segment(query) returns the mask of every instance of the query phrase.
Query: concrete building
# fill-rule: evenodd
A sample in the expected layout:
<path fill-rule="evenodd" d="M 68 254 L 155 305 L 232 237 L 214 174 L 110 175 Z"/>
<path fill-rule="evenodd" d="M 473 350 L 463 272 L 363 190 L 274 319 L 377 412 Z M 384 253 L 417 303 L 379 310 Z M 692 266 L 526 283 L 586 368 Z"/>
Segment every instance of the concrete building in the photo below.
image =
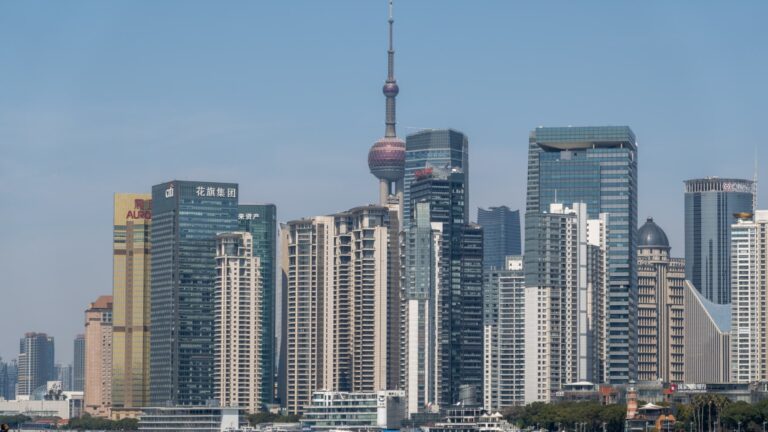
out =
<path fill-rule="evenodd" d="M 214 298 L 215 309 L 214 332 L 214 396 L 224 407 L 242 407 L 252 414 L 262 409 L 262 374 L 265 372 L 261 365 L 262 338 L 272 336 L 264 334 L 261 316 L 263 300 L 259 257 L 254 255 L 252 234 L 245 232 L 218 234 L 216 246 L 216 288 Z"/>
<path fill-rule="evenodd" d="M 392 341 L 399 343 L 399 337 L 389 334 L 394 323 L 399 323 L 399 240 L 397 224 L 390 226 L 390 221 L 397 220 L 397 210 L 378 206 L 366 206 L 329 216 L 321 216 L 289 222 L 281 227 L 282 262 L 287 298 L 284 308 L 287 324 L 286 407 L 290 413 L 301 414 L 316 389 L 336 391 L 369 392 L 385 390 L 396 378 L 401 366 L 397 358 L 392 358 Z"/>
<path fill-rule="evenodd" d="M 0 399 L 0 414 L 5 415 L 25 415 L 31 417 L 58 417 L 64 420 L 80 417 L 82 413 L 83 397 L 82 392 L 74 392 L 66 391 L 61 393 L 55 398 L 46 399 L 41 397 L 36 397 L 29 399 L 15 399 L 4 400 Z M 60 382 L 53 381 L 49 381 L 46 386 L 60 385 Z M 47 389 L 45 387 L 39 390 L 42 392 Z"/>
<path fill-rule="evenodd" d="M 116 410 L 132 411 L 149 404 L 149 355 L 151 252 L 150 232 L 151 228 L 151 194 L 115 193 L 114 198 L 113 229 L 113 281 L 112 372 L 112 407 Z"/>
<path fill-rule="evenodd" d="M 16 399 L 28 399 L 33 392 L 39 388 L 45 386 L 48 381 L 55 380 L 54 355 L 54 339 L 46 334 L 30 332 L 26 334 L 20 341 L 18 361 L 18 372 L 16 394 Z"/>
<path fill-rule="evenodd" d="M 153 407 L 144 409 L 139 421 L 139 431 L 146 432 L 165 432 L 169 431 L 182 432 L 214 432 L 237 431 L 247 424 L 245 413 L 237 407 L 215 407 L 209 406 L 187 407 L 173 406 L 175 407 Z"/>
<path fill-rule="evenodd" d="M 484 277 L 484 363 L 483 406 L 489 412 L 500 411 L 512 406 L 524 405 L 525 393 L 525 281 L 522 256 L 508 256 L 505 268 L 486 270 Z"/>
<path fill-rule="evenodd" d="M 545 213 L 553 202 L 569 206 L 578 203 L 586 203 L 589 219 L 598 219 L 600 214 L 607 214 L 607 291 L 606 295 L 607 309 L 612 313 L 605 315 L 607 330 L 611 336 L 606 341 L 605 370 L 601 382 L 612 384 L 627 383 L 636 377 L 637 303 L 637 243 L 638 151 L 634 134 L 628 126 L 605 126 L 601 127 L 538 127 L 531 132 L 529 142 L 526 214 Z M 526 222 L 526 243 L 529 229 Z"/>
<path fill-rule="evenodd" d="M 735 213 L 754 212 L 754 182 L 749 180 L 712 177 L 685 181 L 685 243 L 686 277 L 707 299 L 716 303 L 725 304 L 731 302 L 730 282 L 731 262 L 730 258 L 731 242 L 731 227 L 736 221 Z"/>
<path fill-rule="evenodd" d="M 731 342 L 731 309 L 730 305 L 717 304 L 706 299 L 687 279 L 683 293 L 684 317 L 684 375 L 686 383 L 721 383 L 729 381 L 731 365 L 730 356 Z"/>
<path fill-rule="evenodd" d="M 310 405 L 306 409 L 301 421 L 303 428 L 315 431 L 332 431 L 341 430 L 359 432 L 389 430 L 399 430 L 405 414 L 405 392 L 396 390 L 372 392 L 346 392 L 318 391 L 313 393 Z"/>
<path fill-rule="evenodd" d="M 678 384 L 684 382 L 684 314 L 683 295 L 685 279 L 685 260 L 670 257 L 670 248 L 666 233 L 649 217 L 646 222 L 638 231 L 638 286 L 639 290 L 638 303 L 638 381 L 660 381 Z"/>
<path fill-rule="evenodd" d="M 483 263 L 484 269 L 495 268 L 504 270 L 506 257 L 521 255 L 522 251 L 521 246 L 520 213 L 517 209 L 513 211 L 506 206 L 485 208 L 478 208 L 477 221 L 484 231 L 484 254 Z"/>
<path fill-rule="evenodd" d="M 90 307 L 85 311 L 85 374 L 84 407 L 85 411 L 93 416 L 110 417 L 112 390 L 112 336 L 113 296 L 101 296 L 88 306 Z"/>
<path fill-rule="evenodd" d="M 731 226 L 731 248 L 730 252 L 731 264 L 731 326 L 730 369 L 732 382 L 768 381 L 768 274 L 765 267 L 765 257 L 768 252 L 768 241 L 765 236 L 768 231 L 768 210 L 758 210 L 754 214 L 748 213 L 737 214 L 737 222 Z"/>
<path fill-rule="evenodd" d="M 601 377 L 608 359 L 602 356 L 605 350 L 603 310 L 606 304 L 604 258 L 606 252 L 605 235 L 605 218 L 588 220 L 587 204 L 575 203 L 571 208 L 558 204 L 551 204 L 549 213 L 530 213 L 526 214 L 525 295 L 525 402 L 551 401 L 566 384 L 585 381 L 593 382 Z"/>

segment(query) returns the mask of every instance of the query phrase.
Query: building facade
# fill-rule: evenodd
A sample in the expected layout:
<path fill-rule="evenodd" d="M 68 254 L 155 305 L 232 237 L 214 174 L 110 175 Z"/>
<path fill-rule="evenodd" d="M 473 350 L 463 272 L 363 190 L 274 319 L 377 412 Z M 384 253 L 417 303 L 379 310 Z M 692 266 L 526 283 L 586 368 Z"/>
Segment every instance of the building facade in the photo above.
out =
<path fill-rule="evenodd" d="M 603 379 L 605 383 L 616 384 L 626 383 L 636 377 L 637 300 L 636 241 L 638 183 L 637 178 L 638 155 L 635 135 L 627 126 L 605 126 L 601 127 L 539 127 L 532 131 L 529 138 L 529 145 L 526 213 L 543 213 L 553 203 L 561 203 L 568 206 L 579 202 L 587 205 L 589 219 L 597 219 L 602 212 L 608 215 L 607 244 L 607 274 L 608 286 L 606 296 L 607 308 L 610 312 L 606 317 L 607 330 L 611 335 L 606 344 L 606 367 Z"/>
<path fill-rule="evenodd" d="M 61 382 L 61 389 L 64 391 L 72 391 L 72 365 L 67 365 L 55 364 L 56 376 L 56 380 Z M 0 374 L 2 373 L 0 370 Z M 0 379 L 2 379 L 1 375 Z"/>
<path fill-rule="evenodd" d="M 35 390 L 46 385 L 48 381 L 56 379 L 54 363 L 54 339 L 46 334 L 30 332 L 26 334 L 20 341 L 18 361 L 18 372 L 16 394 L 16 398 L 21 399 L 30 397 Z"/>
<path fill-rule="evenodd" d="M 139 422 L 139 431 L 146 432 L 165 432 L 169 431 L 182 432 L 215 432 L 238 431 L 247 424 L 245 412 L 236 407 L 215 407 L 211 406 L 189 407 L 154 407 L 144 409 Z"/>
<path fill-rule="evenodd" d="M 484 268 L 487 269 L 491 268 L 504 269 L 506 264 L 506 257 L 521 255 L 521 244 L 520 215 L 518 210 L 513 211 L 505 206 L 487 208 L 487 210 L 478 207 L 478 214 L 477 219 L 478 225 L 482 226 L 485 235 L 484 246 Z"/>
<path fill-rule="evenodd" d="M 731 303 L 730 282 L 731 284 L 730 269 L 731 227 L 736 221 L 734 214 L 745 212 L 752 213 L 754 209 L 754 182 L 749 180 L 709 177 L 701 179 L 685 180 L 685 244 L 686 278 L 711 301 L 722 304 Z"/>
<path fill-rule="evenodd" d="M 320 391 L 313 393 L 312 398 L 301 420 L 303 429 L 315 431 L 335 431 L 340 430 L 361 432 L 368 431 L 372 432 L 386 430 L 400 430 L 405 411 L 405 392 L 398 390 L 389 390 L 374 392 L 344 392 Z"/>
<path fill-rule="evenodd" d="M 646 222 L 638 231 L 638 286 L 639 290 L 638 307 L 638 381 L 660 381 L 678 384 L 684 382 L 684 312 L 683 295 L 685 279 L 685 260 L 670 257 L 670 248 L 666 233 L 649 217 Z"/>
<path fill-rule="evenodd" d="M 217 233 L 236 231 L 238 224 L 238 184 L 188 181 L 172 181 L 153 186 L 152 191 L 151 263 L 150 350 L 150 403 L 154 405 L 203 405 L 213 397 L 213 346 L 215 266 L 216 237 Z"/>
<path fill-rule="evenodd" d="M 754 214 L 748 213 L 737 214 L 738 219 L 731 229 L 731 337 L 730 341 L 731 381 L 736 382 L 768 381 L 768 274 L 765 269 L 765 257 L 768 252 L 768 211 L 758 210 Z"/>
<path fill-rule="evenodd" d="M 85 334 L 80 334 L 75 337 L 73 344 L 74 348 L 72 380 L 72 391 L 84 391 L 85 385 Z"/>
<path fill-rule="evenodd" d="M 261 291 L 261 309 L 260 313 L 261 321 L 260 326 L 265 336 L 260 340 L 260 362 L 262 370 L 260 386 L 262 404 L 269 404 L 274 402 L 276 366 L 275 362 L 277 346 L 276 314 L 277 238 L 277 212 L 275 204 L 240 204 L 238 212 L 238 230 L 250 233 L 253 241 L 253 255 L 259 258 L 260 265 Z"/>
<path fill-rule="evenodd" d="M 254 254 L 254 244 L 253 237 L 249 232 L 219 233 L 216 245 L 216 288 L 214 298 L 215 313 L 214 336 L 214 397 L 225 407 L 241 407 L 252 413 L 258 412 L 262 407 L 262 374 L 267 372 L 261 365 L 262 359 L 263 338 L 273 336 L 265 333 L 262 327 L 263 296 L 260 258 Z"/>
<path fill-rule="evenodd" d="M 149 402 L 149 355 L 151 252 L 150 230 L 151 226 L 151 194 L 116 193 L 114 197 L 113 230 L 113 278 L 112 375 L 112 406 L 117 409 L 131 409 L 147 406 Z"/>
<path fill-rule="evenodd" d="M 87 413 L 95 416 L 108 417 L 111 411 L 112 384 L 113 302 L 113 296 L 101 296 L 89 305 L 89 307 L 85 312 L 85 375 L 84 408 Z"/>
<path fill-rule="evenodd" d="M 4 362 L 0 357 L 0 399 L 13 400 L 16 396 L 16 388 L 18 373 L 16 360 L 12 360 L 11 362 Z"/>
<path fill-rule="evenodd" d="M 683 294 L 684 310 L 684 375 L 686 383 L 724 383 L 730 380 L 731 363 L 730 359 L 731 341 L 731 309 L 730 305 L 717 304 L 706 299 L 690 282 L 686 280 Z"/>

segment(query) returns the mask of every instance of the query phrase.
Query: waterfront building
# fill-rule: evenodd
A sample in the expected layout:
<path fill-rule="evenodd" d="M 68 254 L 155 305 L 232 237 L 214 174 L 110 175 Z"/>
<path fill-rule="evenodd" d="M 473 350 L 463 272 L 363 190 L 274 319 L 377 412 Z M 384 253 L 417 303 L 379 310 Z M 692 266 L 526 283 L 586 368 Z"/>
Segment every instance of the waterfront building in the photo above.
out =
<path fill-rule="evenodd" d="M 80 417 L 82 413 L 83 397 L 82 392 L 63 392 L 63 394 L 52 400 L 41 398 L 19 399 L 15 399 L 0 400 L 0 414 L 9 416 L 18 415 L 22 415 L 35 418 L 42 417 L 44 418 L 57 417 L 63 420 L 67 420 Z M 44 386 L 41 390 L 45 390 Z"/>
<path fill-rule="evenodd" d="M 301 414 L 316 390 L 367 392 L 385 390 L 396 378 L 401 366 L 396 358 L 392 358 L 390 343 L 399 339 L 390 334 L 393 319 L 398 324 L 399 317 L 393 309 L 399 309 L 399 236 L 389 223 L 397 218 L 396 210 L 378 206 L 365 206 L 329 216 L 318 216 L 289 222 L 281 227 L 282 269 L 287 295 L 284 310 L 287 322 L 286 346 L 286 407 L 289 413 Z"/>
<path fill-rule="evenodd" d="M 765 257 L 768 252 L 768 241 L 766 237 L 768 230 L 768 210 L 757 210 L 754 214 L 750 213 L 736 214 L 737 222 L 731 226 L 731 326 L 730 369 L 732 382 L 748 382 L 768 380 L 768 311 L 768 273 L 765 268 Z"/>
<path fill-rule="evenodd" d="M 637 180 L 637 146 L 634 134 L 628 126 L 605 126 L 601 127 L 538 127 L 531 132 L 529 140 L 527 197 L 526 214 L 535 214 L 545 212 L 553 202 L 569 206 L 579 202 L 586 204 L 589 219 L 597 219 L 602 212 L 608 216 L 607 243 L 607 279 L 606 306 L 610 313 L 606 315 L 606 326 L 610 337 L 606 340 L 605 371 L 599 382 L 614 384 L 627 383 L 636 376 L 637 268 L 637 242 L 636 238 L 638 185 Z M 526 224 L 526 243 L 529 230 Z"/>
<path fill-rule="evenodd" d="M 213 397 L 213 362 L 214 290 L 216 275 L 215 253 L 217 233 L 236 231 L 238 226 L 238 184 L 190 181 L 172 181 L 152 186 L 151 252 L 150 363 L 150 404 L 155 405 L 203 405 Z"/>
<path fill-rule="evenodd" d="M 263 308 L 261 268 L 259 257 L 254 255 L 253 237 L 249 232 L 219 233 L 216 245 L 216 288 L 214 298 L 215 309 L 214 340 L 214 396 L 223 406 L 244 408 L 252 414 L 262 409 L 262 375 L 265 371 L 261 364 L 262 358 L 263 338 L 272 336 L 264 333 L 261 314 Z"/>
<path fill-rule="evenodd" d="M 684 313 L 683 296 L 685 277 L 685 264 L 683 259 L 670 257 L 670 248 L 666 233 L 649 217 L 646 222 L 638 231 L 638 359 L 638 381 L 660 381 L 678 384 L 684 382 Z"/>
<path fill-rule="evenodd" d="M 275 204 L 241 204 L 238 208 L 238 231 L 249 232 L 252 237 L 252 243 L 253 255 L 259 258 L 260 266 L 259 271 L 260 275 L 261 297 L 259 316 L 261 332 L 265 336 L 260 339 L 260 365 L 262 371 L 259 384 L 261 404 L 270 404 L 274 402 L 276 342 L 276 317 L 277 231 L 277 212 Z"/>
<path fill-rule="evenodd" d="M 512 406 L 524 405 L 525 375 L 525 280 L 522 256 L 507 256 L 505 267 L 500 269 L 493 268 L 485 271 L 484 278 L 484 362 L 483 407 L 489 412 L 500 411 Z"/>
<path fill-rule="evenodd" d="M 84 391 L 85 385 L 85 334 L 80 334 L 75 337 L 73 344 L 74 349 L 72 379 L 72 391 Z"/>
<path fill-rule="evenodd" d="M 723 305 L 731 302 L 730 282 L 731 262 L 730 258 L 731 238 L 731 227 L 736 221 L 735 213 L 754 212 L 754 182 L 749 180 L 713 177 L 685 181 L 685 243 L 686 277 L 709 300 Z"/>
<path fill-rule="evenodd" d="M 335 431 L 340 430 L 356 432 L 391 430 L 399 430 L 404 417 L 405 409 L 405 392 L 398 390 L 389 390 L 374 392 L 350 392 L 318 391 L 313 393 L 310 404 L 306 408 L 301 421 L 303 428 L 314 431 Z"/>
<path fill-rule="evenodd" d="M 180 432 L 215 432 L 238 431 L 247 424 L 246 413 L 237 407 L 225 407 L 203 406 L 194 407 L 184 406 L 170 406 L 168 407 L 153 407 L 144 409 L 139 421 L 139 432 L 165 432 L 169 431 Z"/>
<path fill-rule="evenodd" d="M 113 296 L 99 296 L 89 307 L 85 312 L 85 374 L 84 407 L 86 412 L 94 416 L 109 417 L 111 408 L 112 356 Z"/>
<path fill-rule="evenodd" d="M 151 226 L 151 194 L 115 193 L 114 198 L 113 227 L 113 281 L 112 372 L 112 409 L 131 411 L 149 404 L 149 355 L 151 252 L 150 230 Z"/>
<path fill-rule="evenodd" d="M 457 406 L 446 409 L 445 414 L 441 420 L 433 425 L 420 428 L 425 432 L 514 432 L 517 428 L 505 420 L 501 414 L 497 412 L 492 413 L 479 407 L 468 406 Z"/>
<path fill-rule="evenodd" d="M 705 298 L 702 293 L 686 280 L 683 294 L 684 316 L 684 377 L 686 383 L 722 383 L 730 380 L 731 363 L 730 358 L 731 342 L 731 305 L 714 303 Z"/>
<path fill-rule="evenodd" d="M 585 381 L 592 382 L 599 378 L 606 366 L 606 359 L 601 357 L 605 320 L 600 311 L 605 308 L 605 235 L 606 217 L 588 220 L 588 205 L 575 202 L 570 208 L 560 204 L 550 204 L 549 213 L 530 213 L 526 215 L 526 251 L 524 263 L 525 287 L 525 402 L 543 401 L 549 403 L 566 384 Z"/>
<path fill-rule="evenodd" d="M 48 381 L 55 380 L 54 353 L 54 339 L 44 333 L 29 332 L 20 341 L 18 361 L 18 372 L 16 394 L 17 399 L 28 399 L 33 392 L 37 389 L 45 386 Z"/>
<path fill-rule="evenodd" d="M 493 268 L 500 269 L 504 269 L 506 257 L 511 256 L 521 255 L 521 244 L 520 215 L 518 210 L 513 211 L 505 206 L 487 208 L 487 210 L 478 207 L 477 223 L 483 228 L 484 234 L 484 256 L 483 260 L 485 269 Z"/>

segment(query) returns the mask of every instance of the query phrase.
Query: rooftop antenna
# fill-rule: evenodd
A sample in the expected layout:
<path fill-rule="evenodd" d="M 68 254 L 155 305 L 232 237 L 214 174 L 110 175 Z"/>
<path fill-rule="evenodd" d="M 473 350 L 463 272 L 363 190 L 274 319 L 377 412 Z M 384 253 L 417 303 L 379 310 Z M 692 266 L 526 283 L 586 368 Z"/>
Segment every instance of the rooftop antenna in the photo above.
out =
<path fill-rule="evenodd" d="M 758 173 L 758 149 L 756 145 L 754 148 L 754 164 L 753 183 L 752 187 L 753 189 L 752 194 L 753 192 L 753 214 L 757 208 L 757 195 Z"/>

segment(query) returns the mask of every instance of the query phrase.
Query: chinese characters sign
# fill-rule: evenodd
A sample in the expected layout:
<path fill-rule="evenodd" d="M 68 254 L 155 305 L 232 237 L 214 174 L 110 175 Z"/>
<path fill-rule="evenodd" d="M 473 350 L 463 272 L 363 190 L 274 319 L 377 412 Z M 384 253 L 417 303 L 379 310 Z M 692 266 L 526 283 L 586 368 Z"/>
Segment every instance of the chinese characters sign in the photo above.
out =
<path fill-rule="evenodd" d="M 197 186 L 195 189 L 196 196 L 201 197 L 208 197 L 231 198 L 237 198 L 237 188 L 228 188 L 208 186 Z"/>

